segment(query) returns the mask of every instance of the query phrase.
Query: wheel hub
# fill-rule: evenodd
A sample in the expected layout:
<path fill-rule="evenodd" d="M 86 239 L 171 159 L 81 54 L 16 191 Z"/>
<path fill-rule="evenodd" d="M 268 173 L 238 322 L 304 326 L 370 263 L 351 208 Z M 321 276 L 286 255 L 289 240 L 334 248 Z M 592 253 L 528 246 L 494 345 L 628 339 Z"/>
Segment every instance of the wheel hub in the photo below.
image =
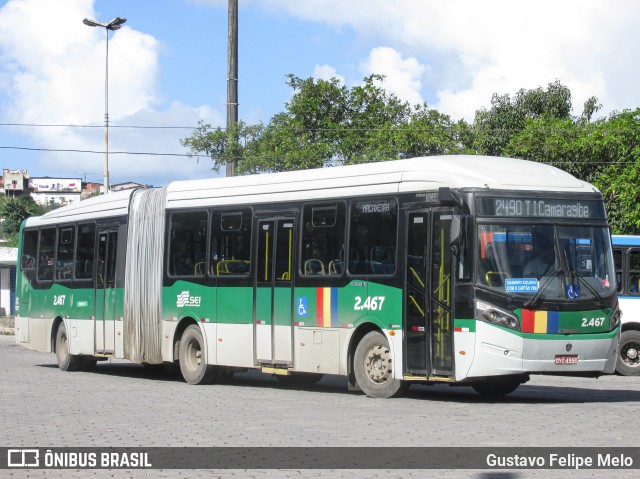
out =
<path fill-rule="evenodd" d="M 391 356 L 388 349 L 380 345 L 376 345 L 369 350 L 365 359 L 365 370 L 369 378 L 376 383 L 385 383 L 391 376 L 392 371 L 391 368 Z"/>

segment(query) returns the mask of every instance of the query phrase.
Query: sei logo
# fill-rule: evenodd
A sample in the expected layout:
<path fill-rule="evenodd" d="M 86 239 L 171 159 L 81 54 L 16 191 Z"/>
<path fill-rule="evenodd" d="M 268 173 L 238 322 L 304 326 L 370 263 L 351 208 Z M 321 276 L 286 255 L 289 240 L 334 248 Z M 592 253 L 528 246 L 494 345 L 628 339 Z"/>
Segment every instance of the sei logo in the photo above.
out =
<path fill-rule="evenodd" d="M 53 304 L 57 306 L 61 306 L 65 305 L 65 303 L 66 295 L 54 295 L 54 302 Z"/>
<path fill-rule="evenodd" d="M 177 296 L 177 302 L 176 306 L 180 308 L 187 306 L 192 306 L 199 307 L 201 304 L 201 296 L 191 296 L 189 291 L 184 291 Z"/>

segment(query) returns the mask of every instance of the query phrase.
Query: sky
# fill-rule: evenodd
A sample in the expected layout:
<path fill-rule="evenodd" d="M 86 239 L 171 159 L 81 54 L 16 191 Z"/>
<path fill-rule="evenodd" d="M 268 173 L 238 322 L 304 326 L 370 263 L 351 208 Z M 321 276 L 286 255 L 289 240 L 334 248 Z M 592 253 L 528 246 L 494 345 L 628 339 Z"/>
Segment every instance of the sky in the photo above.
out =
<path fill-rule="evenodd" d="M 596 95 L 603 107 L 599 115 L 640 107 L 640 60 L 640 9 L 633 0 L 239 0 L 239 118 L 248 123 L 268 123 L 274 114 L 283 111 L 293 92 L 286 84 L 288 73 L 303 78 L 337 78 L 350 88 L 361 83 L 372 72 L 387 76 L 383 87 L 412 104 L 424 103 L 456 119 L 472 120 L 477 109 L 490 107 L 492 93 L 513 95 L 520 89 L 544 88 L 556 79 L 571 89 L 576 116 L 589 96 Z M 0 169 L 28 169 L 28 174 L 103 182 L 105 90 L 106 30 L 83 25 L 84 17 L 106 23 L 117 16 L 128 19 L 121 29 L 110 33 L 108 70 L 109 166 L 111 184 L 133 181 L 162 187 L 171 181 L 217 176 L 208 157 L 190 158 L 179 140 L 191 135 L 200 120 L 222 128 L 226 123 L 228 7 L 226 0 L 0 0 Z"/>

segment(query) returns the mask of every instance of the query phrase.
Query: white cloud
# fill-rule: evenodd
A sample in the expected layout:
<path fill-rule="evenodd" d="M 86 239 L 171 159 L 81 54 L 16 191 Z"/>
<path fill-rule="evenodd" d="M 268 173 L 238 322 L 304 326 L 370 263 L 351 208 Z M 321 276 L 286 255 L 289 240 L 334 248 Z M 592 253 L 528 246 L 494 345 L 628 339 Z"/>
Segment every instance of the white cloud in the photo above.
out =
<path fill-rule="evenodd" d="M 105 103 L 105 28 L 89 28 L 81 22 L 84 17 L 95 18 L 94 0 L 43 1 L 39 0 L 10 0 L 0 10 L 0 53 L 3 64 L 0 68 L 0 85 L 9 100 L 3 106 L 3 115 L 6 121 L 20 123 L 68 125 L 95 125 L 99 128 L 55 127 L 34 127 L 27 130 L 34 146 L 44 148 L 102 151 L 104 147 L 103 130 Z M 119 125 L 139 125 L 142 117 L 152 118 L 156 124 L 195 126 L 200 118 L 218 125 L 223 124 L 220 115 L 208 107 L 196 108 L 176 102 L 158 111 L 161 98 L 158 88 L 159 62 L 159 41 L 152 36 L 136 30 L 126 25 L 109 35 L 109 122 L 112 127 L 109 132 L 110 170 L 112 183 L 130 180 L 164 184 L 169 180 L 197 176 L 211 176 L 209 169 L 210 161 L 197 161 L 178 157 L 118 155 L 116 151 L 170 153 L 185 153 L 178 139 L 191 135 L 192 130 L 132 129 L 115 128 Z M 82 173 L 102 172 L 103 156 L 98 154 L 62 153 L 43 153 L 37 161 L 44 171 L 51 171 L 51 164 L 57 165 L 54 174 L 76 176 Z M 101 175 L 96 175 L 92 180 L 101 181 Z"/>
<path fill-rule="evenodd" d="M 640 10 L 634 0 L 540 0 L 527 2 L 508 0 L 451 0 L 444 2 L 437 0 L 354 0 L 307 0 L 303 2 L 292 2 L 288 0 L 264 0 L 266 8 L 277 9 L 309 21 L 325 23 L 336 28 L 351 27 L 362 41 L 386 45 L 405 57 L 414 58 L 418 64 L 430 66 L 425 75 L 421 96 L 437 98 L 437 108 L 456 117 L 472 118 L 476 108 L 489 105 L 492 93 L 514 93 L 521 88 L 543 87 L 557 79 L 572 89 L 574 110 L 579 113 L 585 100 L 592 95 L 597 95 L 607 111 L 625 108 L 635 108 L 640 101 L 640 91 L 635 84 L 640 72 L 640 63 L 634 61 L 636 47 L 640 42 Z"/>
<path fill-rule="evenodd" d="M 336 69 L 329 65 L 318 65 L 314 68 L 313 77 L 316 78 L 326 80 L 330 80 L 334 78 L 338 79 L 341 83 L 345 84 L 345 79 L 343 75 L 338 74 Z"/>
<path fill-rule="evenodd" d="M 383 85 L 385 89 L 393 93 L 400 99 L 408 102 L 412 105 L 420 104 L 424 101 L 421 96 L 420 91 L 422 87 L 422 77 L 425 71 L 425 66 L 421 65 L 415 57 L 403 59 L 401 53 L 392 48 L 386 47 L 377 47 L 371 51 L 368 58 L 361 65 L 361 70 L 365 75 L 369 75 L 373 73 L 384 75 L 385 79 Z"/>

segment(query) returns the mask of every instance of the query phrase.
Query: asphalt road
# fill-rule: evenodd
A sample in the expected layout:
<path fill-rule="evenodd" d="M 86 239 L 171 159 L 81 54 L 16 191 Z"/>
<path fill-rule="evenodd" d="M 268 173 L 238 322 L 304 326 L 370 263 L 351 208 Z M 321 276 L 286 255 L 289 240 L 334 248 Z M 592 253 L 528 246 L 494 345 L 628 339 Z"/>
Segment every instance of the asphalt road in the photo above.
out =
<path fill-rule="evenodd" d="M 99 362 L 95 372 L 61 372 L 53 354 L 35 353 L 15 344 L 14 336 L 0 336 L 0 446 L 11 448 L 30 447 L 278 447 L 490 447 L 640 447 L 640 377 L 610 376 L 594 379 L 536 376 L 505 399 L 491 400 L 478 395 L 469 387 L 413 386 L 404 398 L 387 400 L 373 399 L 347 391 L 345 378 L 327 376 L 315 385 L 285 386 L 272 377 L 255 372 L 237 374 L 228 385 L 190 386 L 177 377 L 123 361 Z M 525 470 L 515 471 L 402 469 L 402 449 L 398 449 L 398 467 L 386 470 L 317 469 L 197 470 L 68 470 L 60 471 L 0 469 L 0 477 L 363 477 L 466 477 L 511 479 L 529 477 L 632 477 L 634 470 Z"/>

